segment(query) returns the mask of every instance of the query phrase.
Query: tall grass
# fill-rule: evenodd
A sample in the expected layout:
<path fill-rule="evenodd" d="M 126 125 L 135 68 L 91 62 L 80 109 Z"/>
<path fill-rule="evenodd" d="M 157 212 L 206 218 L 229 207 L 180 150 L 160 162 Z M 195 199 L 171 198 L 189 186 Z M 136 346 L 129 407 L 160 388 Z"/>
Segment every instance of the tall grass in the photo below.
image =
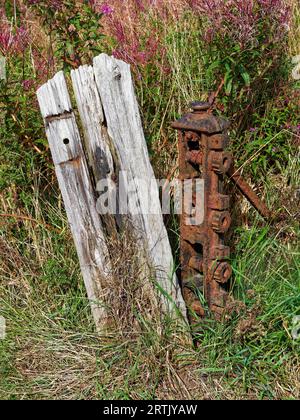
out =
<path fill-rule="evenodd" d="M 235 278 L 234 295 L 241 303 L 224 324 L 218 324 L 211 320 L 199 323 L 198 348 L 193 350 L 183 342 L 181 348 L 174 339 L 175 327 L 167 323 L 162 331 L 142 313 L 148 309 L 140 305 L 137 300 L 130 301 L 131 321 L 107 338 L 94 335 L 92 319 L 85 294 L 74 249 L 70 246 L 67 225 L 64 215 L 49 207 L 45 208 L 49 225 L 59 227 L 61 233 L 50 231 L 43 224 L 43 211 L 37 207 L 35 217 L 39 216 L 40 226 L 35 226 L 31 223 L 19 224 L 18 229 L 8 224 L 1 234 L 1 252 L 5 259 L 1 262 L 0 311 L 7 320 L 7 338 L 0 342 L 0 362 L 1 370 L 0 393 L 1 398 L 89 399 L 102 398 L 106 399 L 197 398 L 215 399 L 256 398 L 281 399 L 299 398 L 299 343 L 292 338 L 293 318 L 300 313 L 299 251 L 295 246 L 299 232 L 296 224 L 266 227 L 258 217 L 249 228 L 240 228 L 235 235 L 236 248 L 233 263 Z M 296 173 L 296 162 L 292 157 L 289 166 L 282 175 L 280 189 L 275 185 L 270 192 L 274 200 L 281 195 L 282 184 L 288 188 L 299 184 L 299 177 Z M 134 293 L 128 281 L 122 293 Z"/>
<path fill-rule="evenodd" d="M 293 9 L 293 20 L 290 33 L 290 55 L 293 56 L 299 55 L 300 51 L 299 41 L 300 37 L 300 11 L 299 2 L 296 0 L 291 0 L 291 5 Z"/>

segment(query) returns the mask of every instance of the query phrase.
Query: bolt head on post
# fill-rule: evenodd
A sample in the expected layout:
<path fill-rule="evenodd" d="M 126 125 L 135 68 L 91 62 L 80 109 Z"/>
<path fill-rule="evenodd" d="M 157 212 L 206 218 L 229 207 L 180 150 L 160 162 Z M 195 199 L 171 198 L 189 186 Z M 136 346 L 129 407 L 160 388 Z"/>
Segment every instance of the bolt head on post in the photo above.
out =
<path fill-rule="evenodd" d="M 213 171 L 220 175 L 225 175 L 229 170 L 233 162 L 233 159 L 231 154 L 227 152 L 217 152 L 213 151 L 215 152 L 211 152 L 210 162 L 211 168 Z"/>
<path fill-rule="evenodd" d="M 225 262 L 220 262 L 222 263 L 219 263 L 214 273 L 214 280 L 219 283 L 224 284 L 226 284 L 229 280 L 232 275 L 232 268 L 229 263 Z"/>
<path fill-rule="evenodd" d="M 231 216 L 229 212 L 230 211 L 224 211 L 220 212 L 216 211 L 213 211 L 210 216 L 210 224 L 213 230 L 218 233 L 226 233 L 229 229 L 231 225 Z"/>

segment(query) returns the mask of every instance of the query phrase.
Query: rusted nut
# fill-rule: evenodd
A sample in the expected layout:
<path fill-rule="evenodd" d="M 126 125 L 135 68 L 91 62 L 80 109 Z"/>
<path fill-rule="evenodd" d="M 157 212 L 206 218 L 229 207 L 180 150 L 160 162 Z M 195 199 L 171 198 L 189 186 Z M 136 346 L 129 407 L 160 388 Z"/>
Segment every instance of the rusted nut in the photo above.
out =
<path fill-rule="evenodd" d="M 203 160 L 203 154 L 201 151 L 197 150 L 193 150 L 186 153 L 186 161 L 192 163 L 192 164 L 201 165 Z"/>
<path fill-rule="evenodd" d="M 210 136 L 208 142 L 209 140 L 208 146 L 210 150 L 217 150 L 222 151 L 228 147 L 229 143 L 229 136 L 226 134 L 217 134 Z"/>
<path fill-rule="evenodd" d="M 232 275 L 232 268 L 229 263 L 225 262 L 220 262 L 222 263 L 219 263 L 214 273 L 214 280 L 219 283 L 224 284 L 226 284 L 229 280 Z"/>
<path fill-rule="evenodd" d="M 218 174 L 222 175 L 226 174 L 229 170 L 232 164 L 233 158 L 232 160 L 232 156 L 230 153 L 222 152 L 212 152 L 210 157 L 211 161 L 211 170 L 212 170 Z"/>
<path fill-rule="evenodd" d="M 208 207 L 213 210 L 220 210 L 218 211 L 228 210 L 230 206 L 230 197 L 226 195 L 218 194 L 216 195 L 214 195 L 210 196 L 209 200 Z"/>
<path fill-rule="evenodd" d="M 229 230 L 231 223 L 231 217 L 229 211 L 223 211 L 221 212 L 213 211 L 210 216 L 210 224 L 213 230 L 218 233 L 225 233 Z"/>
<path fill-rule="evenodd" d="M 190 268 L 194 268 L 193 269 L 202 273 L 203 273 L 203 258 L 196 256 L 192 257 L 191 258 L 188 264 Z"/>

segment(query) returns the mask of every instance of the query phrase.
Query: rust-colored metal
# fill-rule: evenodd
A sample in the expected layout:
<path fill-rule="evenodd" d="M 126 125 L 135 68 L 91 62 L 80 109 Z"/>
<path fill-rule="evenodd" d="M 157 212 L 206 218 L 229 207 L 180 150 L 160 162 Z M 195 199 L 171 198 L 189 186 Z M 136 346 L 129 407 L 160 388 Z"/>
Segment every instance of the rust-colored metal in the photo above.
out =
<path fill-rule="evenodd" d="M 183 204 L 183 213 L 181 217 L 181 279 L 183 294 L 190 312 L 190 317 L 192 324 L 196 316 L 205 317 L 205 311 L 197 294 L 197 289 L 203 291 L 210 310 L 217 319 L 222 319 L 228 297 L 228 284 L 232 274 L 232 269 L 229 262 L 230 254 L 230 249 L 225 243 L 225 234 L 231 227 L 230 197 L 223 192 L 224 179 L 227 175 L 262 215 L 270 218 L 270 212 L 250 187 L 242 178 L 240 172 L 234 170 L 233 157 L 226 149 L 229 143 L 228 129 L 230 124 L 224 119 L 216 116 L 211 112 L 211 104 L 207 102 L 196 102 L 191 105 L 192 111 L 173 123 L 172 127 L 179 130 L 179 167 L 181 180 L 193 180 L 202 179 L 204 183 L 204 203 L 199 203 L 194 194 L 192 206 L 194 212 L 198 204 L 204 206 L 204 219 L 202 224 L 190 225 L 191 210 L 187 210 Z"/>
<path fill-rule="evenodd" d="M 267 207 L 243 178 L 240 171 L 235 169 L 233 164 L 228 171 L 228 175 L 230 178 L 242 193 L 255 208 L 263 217 L 267 219 L 271 219 L 273 215 L 271 211 Z"/>

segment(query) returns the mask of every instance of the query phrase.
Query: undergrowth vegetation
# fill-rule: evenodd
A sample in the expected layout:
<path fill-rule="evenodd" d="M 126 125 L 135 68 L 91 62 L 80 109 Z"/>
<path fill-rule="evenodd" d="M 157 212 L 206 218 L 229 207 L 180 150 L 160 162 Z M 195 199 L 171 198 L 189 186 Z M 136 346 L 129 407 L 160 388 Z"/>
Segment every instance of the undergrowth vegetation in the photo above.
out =
<path fill-rule="evenodd" d="M 11 399 L 96 399 L 130 399 L 173 398 L 228 399 L 242 398 L 295 399 L 300 397 L 299 339 L 295 337 L 294 319 L 300 312 L 299 210 L 300 199 L 299 152 L 300 118 L 300 71 L 298 67 L 300 51 L 300 9 L 298 0 L 130 0 L 125 2 L 118 0 L 0 0 L 0 55 L 6 59 L 6 78 L 0 81 L 0 314 L 7 322 L 7 338 L 0 341 L 0 398 Z M 239 165 L 259 193 L 276 213 L 285 215 L 280 221 L 268 226 L 236 191 L 232 191 L 235 201 L 235 226 L 229 238 L 233 251 L 234 282 L 232 292 L 240 303 L 237 310 L 222 325 L 209 320 L 199 325 L 197 349 L 176 337 L 178 331 L 169 319 L 163 320 L 163 328 L 155 319 L 149 321 L 147 304 L 137 292 L 142 286 L 134 281 L 139 268 L 129 238 L 122 238 L 123 244 L 116 244 L 116 259 L 122 262 L 123 314 L 116 309 L 114 317 L 120 320 L 118 329 L 108 337 L 99 337 L 95 333 L 79 267 L 65 215 L 35 94 L 37 88 L 60 69 L 70 70 L 90 61 L 99 52 L 107 52 L 131 64 L 152 162 L 158 178 L 171 178 L 177 175 L 176 133 L 170 129 L 170 123 L 186 111 L 191 100 L 205 99 L 217 92 L 214 109 L 231 121 L 231 148 Z M 178 233 L 177 221 L 169 221 L 176 250 Z"/>

